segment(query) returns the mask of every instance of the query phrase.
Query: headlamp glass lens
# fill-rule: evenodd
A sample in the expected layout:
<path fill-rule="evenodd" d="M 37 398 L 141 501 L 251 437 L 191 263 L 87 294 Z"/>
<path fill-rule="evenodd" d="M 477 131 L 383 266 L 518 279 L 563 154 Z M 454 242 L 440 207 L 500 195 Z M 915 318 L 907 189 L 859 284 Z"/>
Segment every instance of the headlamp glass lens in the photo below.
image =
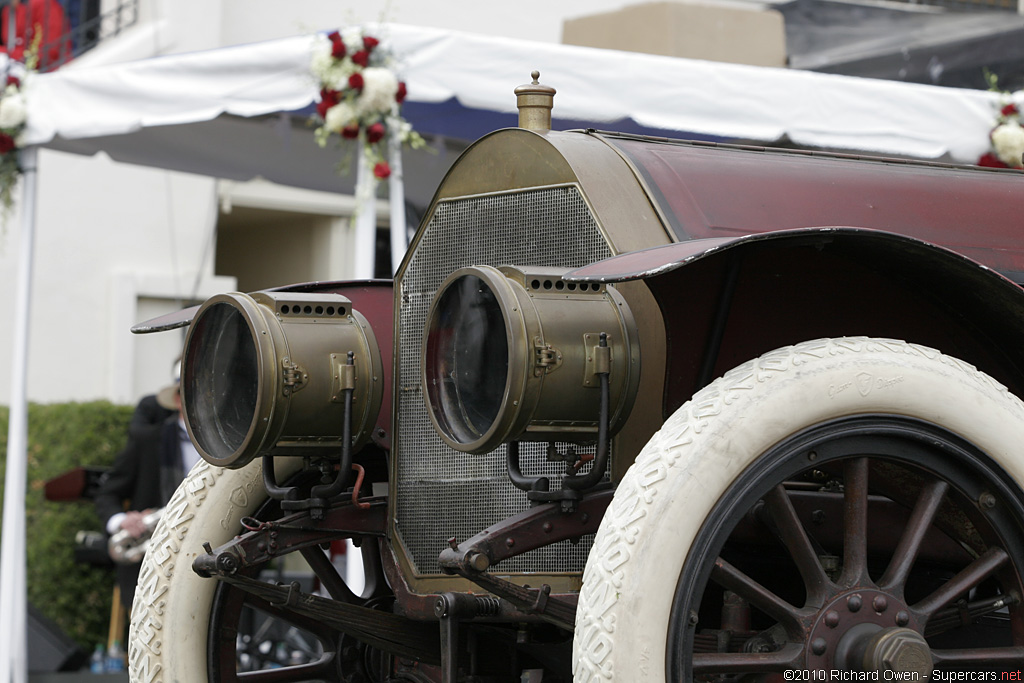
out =
<path fill-rule="evenodd" d="M 228 459 L 244 445 L 256 413 L 258 392 L 258 368 L 257 349 L 248 326 L 240 309 L 226 303 L 219 303 L 208 308 L 193 324 L 196 328 L 193 332 L 186 352 L 182 385 L 189 424 L 197 444 L 211 456 L 218 459 Z"/>
<path fill-rule="evenodd" d="M 486 282 L 473 275 L 465 275 L 452 282 L 440 296 L 428 325 L 426 363 L 428 403 L 435 412 L 435 419 L 455 442 L 468 443 L 478 440 L 489 430 L 498 416 L 506 389 L 509 363 L 509 353 L 505 321 L 496 296 Z"/>

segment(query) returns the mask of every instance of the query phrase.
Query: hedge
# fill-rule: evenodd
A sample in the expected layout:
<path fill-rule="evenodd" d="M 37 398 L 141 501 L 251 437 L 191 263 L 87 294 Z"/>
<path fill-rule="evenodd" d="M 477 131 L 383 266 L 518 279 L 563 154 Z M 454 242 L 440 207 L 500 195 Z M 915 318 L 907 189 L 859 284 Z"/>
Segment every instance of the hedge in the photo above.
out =
<path fill-rule="evenodd" d="M 54 404 L 31 404 L 28 411 L 28 434 L 26 511 L 28 601 L 44 615 L 53 621 L 89 653 L 96 643 L 106 643 L 114 578 L 113 570 L 76 563 L 73 557 L 74 538 L 78 530 L 99 530 L 101 525 L 90 502 L 53 502 L 45 500 L 43 488 L 46 481 L 78 466 L 109 466 L 117 453 L 124 445 L 133 407 L 115 405 L 105 401 L 84 403 Z M 0 406 L 0 476 L 5 474 L 9 414 L 7 406 Z"/>

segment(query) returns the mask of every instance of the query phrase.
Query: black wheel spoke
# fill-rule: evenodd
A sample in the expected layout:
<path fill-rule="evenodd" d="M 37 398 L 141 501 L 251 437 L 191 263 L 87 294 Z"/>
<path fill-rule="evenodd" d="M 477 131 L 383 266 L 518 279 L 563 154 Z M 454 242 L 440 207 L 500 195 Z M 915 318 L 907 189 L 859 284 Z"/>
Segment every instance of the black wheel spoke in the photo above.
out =
<path fill-rule="evenodd" d="M 1009 560 L 1007 553 L 1001 548 L 992 547 L 929 596 L 912 606 L 926 620 L 939 609 L 945 606 L 977 585 L 990 576 Z"/>
<path fill-rule="evenodd" d="M 350 590 L 348 586 L 338 573 L 332 562 L 318 546 L 304 548 L 300 551 L 304 558 L 333 599 L 352 604 L 357 604 L 362 601 Z"/>
<path fill-rule="evenodd" d="M 1024 659 L 1024 646 L 1008 646 L 1010 647 L 988 648 L 954 649 L 945 650 L 937 649 L 932 651 L 933 663 L 938 664 L 975 664 L 990 667 L 999 665 L 1014 666 L 1018 667 Z"/>
<path fill-rule="evenodd" d="M 730 590 L 757 607 L 775 620 L 788 625 L 796 625 L 800 623 L 802 614 L 799 610 L 720 557 L 716 560 L 712 573 L 712 579 L 721 586 Z"/>
<path fill-rule="evenodd" d="M 927 531 L 930 529 L 940 505 L 950 486 L 943 480 L 932 480 L 921 489 L 914 508 L 886 571 L 879 583 L 882 588 L 892 591 L 898 590 L 900 595 Z"/>
<path fill-rule="evenodd" d="M 820 563 L 817 552 L 811 542 L 806 530 L 800 520 L 784 486 L 780 483 L 765 496 L 768 509 L 777 526 L 779 536 L 797 567 L 804 582 L 807 595 L 806 601 L 808 605 L 820 605 L 828 592 L 827 588 L 831 583 Z"/>
<path fill-rule="evenodd" d="M 867 566 L 867 523 L 868 501 L 868 458 L 855 458 L 844 463 L 844 561 L 843 570 L 838 583 L 844 586 L 855 586 L 869 582 Z"/>
<path fill-rule="evenodd" d="M 775 652 L 767 653 L 701 653 L 693 655 L 693 674 L 709 674 L 775 672 L 783 672 L 795 668 L 799 662 L 803 647 L 797 644 L 790 644 Z"/>

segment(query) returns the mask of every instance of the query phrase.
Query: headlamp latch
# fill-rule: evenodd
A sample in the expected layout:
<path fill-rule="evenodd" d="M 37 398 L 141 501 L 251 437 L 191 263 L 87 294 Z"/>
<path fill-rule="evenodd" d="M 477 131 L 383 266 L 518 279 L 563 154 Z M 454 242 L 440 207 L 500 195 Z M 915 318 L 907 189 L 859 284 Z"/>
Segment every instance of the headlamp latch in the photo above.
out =
<path fill-rule="evenodd" d="M 287 396 L 300 390 L 305 387 L 308 380 L 308 373 L 300 366 L 292 361 L 287 357 L 283 357 L 281 361 L 282 367 L 282 390 L 285 396 Z"/>
<path fill-rule="evenodd" d="M 543 372 L 550 372 L 562 364 L 562 356 L 561 352 L 550 344 L 546 344 L 539 337 L 535 337 L 534 341 L 535 359 L 535 375 L 538 376 Z"/>

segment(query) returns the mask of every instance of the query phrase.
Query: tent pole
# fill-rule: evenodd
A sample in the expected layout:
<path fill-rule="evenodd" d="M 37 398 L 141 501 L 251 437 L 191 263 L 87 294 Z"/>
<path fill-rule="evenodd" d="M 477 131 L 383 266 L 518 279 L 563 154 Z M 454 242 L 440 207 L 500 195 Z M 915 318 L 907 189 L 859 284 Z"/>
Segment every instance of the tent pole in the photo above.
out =
<path fill-rule="evenodd" d="M 393 133 L 389 137 L 389 163 L 391 170 L 389 182 L 390 234 L 391 256 L 391 267 L 392 275 L 396 274 L 407 249 L 407 237 L 403 172 L 402 167 L 401 142 L 397 134 Z"/>
<path fill-rule="evenodd" d="M 353 275 L 354 279 L 370 279 L 374 277 L 376 256 L 376 205 L 375 180 L 369 165 L 369 161 L 361 148 L 363 139 L 360 139 L 360 147 L 357 151 L 357 170 L 355 192 L 356 205 L 355 228 Z"/>
<path fill-rule="evenodd" d="M 21 150 L 20 161 L 23 172 L 22 231 L 20 240 L 19 273 L 16 291 L 11 393 L 2 526 L 2 547 L 0 551 L 0 683 L 25 683 L 27 679 L 27 607 L 25 503 L 27 479 L 27 380 L 31 291 L 35 229 L 37 148 L 32 146 Z"/>

